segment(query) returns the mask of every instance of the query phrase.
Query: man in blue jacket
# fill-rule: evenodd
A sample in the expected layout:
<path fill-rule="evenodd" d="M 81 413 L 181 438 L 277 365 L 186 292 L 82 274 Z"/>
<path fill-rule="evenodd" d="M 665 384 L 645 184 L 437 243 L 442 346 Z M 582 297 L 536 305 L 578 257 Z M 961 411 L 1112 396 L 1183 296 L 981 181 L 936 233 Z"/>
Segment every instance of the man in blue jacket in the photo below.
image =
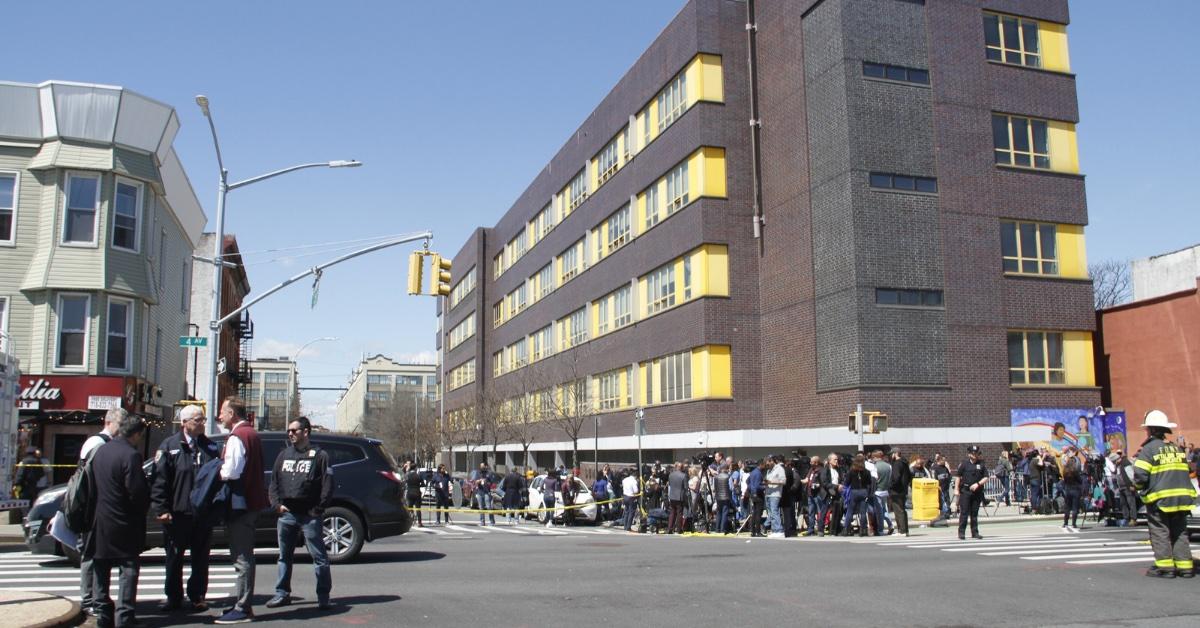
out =
<path fill-rule="evenodd" d="M 761 537 L 765 536 L 762 531 L 762 520 L 765 498 L 763 479 L 763 470 L 766 462 L 751 462 L 754 466 L 747 479 L 747 489 L 752 505 L 749 513 L 752 537 Z"/>

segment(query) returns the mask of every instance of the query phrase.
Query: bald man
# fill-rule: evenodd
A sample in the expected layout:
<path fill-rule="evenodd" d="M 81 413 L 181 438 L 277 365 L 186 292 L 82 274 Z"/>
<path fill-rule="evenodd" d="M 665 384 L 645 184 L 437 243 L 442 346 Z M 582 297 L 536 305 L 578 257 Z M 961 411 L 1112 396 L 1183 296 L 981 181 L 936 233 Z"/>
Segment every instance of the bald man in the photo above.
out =
<path fill-rule="evenodd" d="M 165 555 L 165 599 L 159 606 L 162 611 L 201 611 L 207 608 L 205 600 L 208 584 L 208 569 L 212 524 L 208 521 L 197 520 L 190 499 L 196 472 L 200 467 L 220 455 L 220 448 L 205 435 L 205 418 L 203 410 L 197 406 L 185 406 L 179 414 L 180 431 L 164 439 L 155 455 L 156 474 L 151 491 L 151 510 L 163 527 Z M 185 551 L 191 550 L 191 573 L 187 585 L 187 599 L 184 600 L 182 573 Z"/>

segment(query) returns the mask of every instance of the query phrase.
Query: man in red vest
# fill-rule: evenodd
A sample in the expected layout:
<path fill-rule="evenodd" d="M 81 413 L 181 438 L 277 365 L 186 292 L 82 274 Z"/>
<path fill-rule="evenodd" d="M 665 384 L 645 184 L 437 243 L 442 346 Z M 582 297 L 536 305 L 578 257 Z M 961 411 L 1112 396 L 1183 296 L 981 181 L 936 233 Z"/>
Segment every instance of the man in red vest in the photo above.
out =
<path fill-rule="evenodd" d="M 220 478 L 226 482 L 230 490 L 230 509 L 226 526 L 230 553 L 234 560 L 236 578 L 234 606 L 216 620 L 217 625 L 253 622 L 252 600 L 255 577 L 254 539 L 255 525 L 260 512 L 268 508 L 269 501 L 265 485 L 263 454 L 259 436 L 248 420 L 245 403 L 237 397 L 229 397 L 223 403 L 218 417 L 223 428 L 229 432 L 222 455 Z"/>

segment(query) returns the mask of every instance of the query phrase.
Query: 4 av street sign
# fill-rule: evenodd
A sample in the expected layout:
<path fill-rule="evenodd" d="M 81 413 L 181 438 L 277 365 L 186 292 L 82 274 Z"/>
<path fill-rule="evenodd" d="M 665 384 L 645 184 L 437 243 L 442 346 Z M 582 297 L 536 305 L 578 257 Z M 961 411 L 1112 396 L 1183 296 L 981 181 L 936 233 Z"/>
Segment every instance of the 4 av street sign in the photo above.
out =
<path fill-rule="evenodd" d="M 180 336 L 179 347 L 206 347 L 208 339 L 207 337 L 195 336 Z"/>

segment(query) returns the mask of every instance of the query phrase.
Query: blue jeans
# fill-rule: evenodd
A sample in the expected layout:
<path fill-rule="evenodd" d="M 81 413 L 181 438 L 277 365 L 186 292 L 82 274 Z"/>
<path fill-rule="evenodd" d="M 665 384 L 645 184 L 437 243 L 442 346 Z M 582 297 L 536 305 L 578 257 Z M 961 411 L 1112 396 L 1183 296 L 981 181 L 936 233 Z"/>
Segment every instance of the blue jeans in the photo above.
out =
<path fill-rule="evenodd" d="M 875 513 L 876 535 L 883 535 L 884 526 L 890 531 L 894 529 L 891 520 L 888 516 L 888 497 L 885 491 L 881 496 L 878 492 L 870 496 L 873 500 L 872 505 Z"/>
<path fill-rule="evenodd" d="M 1040 481 L 1032 481 L 1030 484 L 1030 505 L 1032 510 L 1037 510 L 1042 500 L 1042 486 Z"/>
<path fill-rule="evenodd" d="M 485 517 L 490 517 L 490 524 L 495 525 L 495 514 L 483 512 L 492 509 L 492 502 L 490 492 L 486 491 L 477 491 L 475 494 L 476 503 L 480 511 L 480 524 L 485 525 Z"/>
<path fill-rule="evenodd" d="M 321 518 L 305 514 L 297 514 L 289 511 L 280 516 L 277 523 L 278 544 L 279 548 L 278 577 L 276 584 L 276 596 L 286 596 L 291 594 L 291 577 L 294 555 L 299 535 L 303 535 L 306 547 L 312 559 L 316 578 L 316 592 L 319 603 L 328 603 L 332 585 L 329 561 L 324 543 L 324 532 Z"/>
<path fill-rule="evenodd" d="M 766 501 L 768 516 L 769 526 L 771 533 L 782 533 L 783 531 L 779 506 L 781 497 L 777 495 L 766 497 Z"/>
<path fill-rule="evenodd" d="M 817 533 L 824 534 L 825 528 L 825 519 L 829 506 L 827 501 L 823 497 L 817 496 L 809 496 L 808 501 L 807 526 L 810 535 Z"/>
<path fill-rule="evenodd" d="M 624 510 L 623 527 L 626 531 L 630 532 L 634 516 L 638 509 L 638 500 L 637 496 L 623 496 L 623 506 Z"/>
<path fill-rule="evenodd" d="M 734 511 L 732 503 L 728 500 L 718 501 L 717 516 L 717 524 L 716 533 L 722 534 L 728 531 L 728 524 L 731 520 L 731 516 Z"/>
<path fill-rule="evenodd" d="M 843 534 L 849 535 L 853 516 L 857 513 L 859 522 L 859 533 L 864 536 L 867 534 L 868 526 L 866 511 L 866 505 L 869 491 L 866 489 L 852 489 L 850 492 L 850 503 L 844 515 L 843 528 Z"/>
<path fill-rule="evenodd" d="M 1002 485 L 1003 493 L 1003 498 L 1006 506 L 1011 505 L 1010 490 L 1010 477 L 1006 475 L 1002 476 L 998 476 Z"/>

